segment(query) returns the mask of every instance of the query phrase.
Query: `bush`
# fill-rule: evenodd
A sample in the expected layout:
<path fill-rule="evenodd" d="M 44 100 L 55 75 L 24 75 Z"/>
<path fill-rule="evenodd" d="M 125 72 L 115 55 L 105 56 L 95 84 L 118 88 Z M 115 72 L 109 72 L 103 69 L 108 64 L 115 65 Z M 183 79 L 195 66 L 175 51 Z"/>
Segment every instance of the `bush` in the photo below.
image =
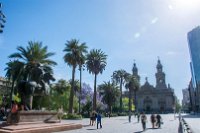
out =
<path fill-rule="evenodd" d="M 118 113 L 118 116 L 128 116 L 128 113 L 124 112 L 120 113 Z"/>
<path fill-rule="evenodd" d="M 74 114 L 65 114 L 67 115 L 63 115 L 63 119 L 70 119 L 77 120 L 82 119 L 82 115 Z"/>
<path fill-rule="evenodd" d="M 113 117 L 117 117 L 119 115 L 117 113 L 113 113 L 109 116 Z"/>

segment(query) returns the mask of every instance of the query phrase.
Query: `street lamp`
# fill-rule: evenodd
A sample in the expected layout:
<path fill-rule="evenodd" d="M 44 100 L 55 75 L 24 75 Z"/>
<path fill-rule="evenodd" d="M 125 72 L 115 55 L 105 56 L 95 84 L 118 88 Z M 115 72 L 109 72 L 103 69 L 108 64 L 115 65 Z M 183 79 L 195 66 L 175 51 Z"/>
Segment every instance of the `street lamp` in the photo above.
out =
<path fill-rule="evenodd" d="M 2 3 L 0 3 L 0 33 L 3 33 L 4 23 L 6 23 L 6 19 L 5 21 L 6 18 L 2 11 Z"/>

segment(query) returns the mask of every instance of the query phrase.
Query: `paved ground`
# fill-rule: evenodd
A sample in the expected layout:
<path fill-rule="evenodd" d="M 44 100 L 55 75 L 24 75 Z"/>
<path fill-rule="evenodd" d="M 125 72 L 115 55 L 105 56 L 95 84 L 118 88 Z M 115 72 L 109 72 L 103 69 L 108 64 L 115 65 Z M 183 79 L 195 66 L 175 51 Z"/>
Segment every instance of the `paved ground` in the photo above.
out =
<path fill-rule="evenodd" d="M 61 133 L 141 133 L 142 131 L 142 127 L 141 123 L 137 123 L 136 118 L 132 117 L 132 121 L 130 124 L 128 121 L 128 117 L 115 117 L 113 118 L 103 118 L 102 120 L 102 124 L 103 128 L 101 129 L 96 129 L 96 126 L 89 126 L 89 119 L 77 120 L 66 120 L 67 122 L 72 123 L 79 123 L 83 125 L 85 126 L 81 129 L 70 131 L 58 132 Z M 147 125 L 147 131 L 146 129 L 145 133 L 177 133 L 178 131 L 178 119 L 174 120 L 174 115 L 172 114 L 164 114 L 166 115 L 161 115 L 163 119 L 164 123 L 161 128 L 162 129 L 151 129 L 150 116 L 151 115 L 147 115 L 148 120 Z"/>
<path fill-rule="evenodd" d="M 200 128 L 199 124 L 200 120 L 200 115 L 189 115 L 186 114 L 182 115 L 185 120 L 194 133 L 200 133 Z"/>

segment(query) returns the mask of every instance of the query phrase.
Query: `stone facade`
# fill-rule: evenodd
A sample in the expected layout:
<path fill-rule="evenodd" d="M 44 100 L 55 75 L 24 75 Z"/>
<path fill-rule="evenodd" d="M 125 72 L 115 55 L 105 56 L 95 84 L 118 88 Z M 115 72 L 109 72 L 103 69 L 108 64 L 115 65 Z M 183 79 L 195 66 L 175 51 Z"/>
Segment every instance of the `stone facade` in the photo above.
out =
<path fill-rule="evenodd" d="M 6 78 L 0 77 L 0 95 L 5 95 L 9 94 L 11 88 L 11 84 Z"/>
<path fill-rule="evenodd" d="M 149 83 L 147 77 L 145 83 L 140 88 L 137 92 L 137 105 L 138 111 L 144 111 L 147 113 L 157 112 L 161 113 L 168 112 L 173 112 L 174 108 L 174 90 L 170 87 L 169 83 L 167 87 L 165 80 L 165 74 L 162 69 L 163 68 L 160 60 L 158 58 L 157 67 L 156 65 L 157 71 L 155 75 L 156 79 L 156 85 L 155 87 Z M 135 74 L 134 70 L 133 73 L 134 74 Z"/>

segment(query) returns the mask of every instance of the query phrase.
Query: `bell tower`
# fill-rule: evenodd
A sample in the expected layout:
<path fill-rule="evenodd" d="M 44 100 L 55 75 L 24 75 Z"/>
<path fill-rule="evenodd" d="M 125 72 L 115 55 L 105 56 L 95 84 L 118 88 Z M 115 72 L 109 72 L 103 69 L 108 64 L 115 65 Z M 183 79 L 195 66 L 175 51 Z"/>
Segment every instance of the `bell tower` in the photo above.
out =
<path fill-rule="evenodd" d="M 159 58 L 158 59 L 156 69 L 157 69 L 157 73 L 155 74 L 156 80 L 156 89 L 166 89 L 167 87 L 165 81 L 165 73 L 163 71 L 163 67 Z"/>
<path fill-rule="evenodd" d="M 135 76 L 139 82 L 140 79 L 140 76 L 138 74 L 138 69 L 136 65 L 135 60 L 134 61 L 132 71 L 133 76 Z"/>

